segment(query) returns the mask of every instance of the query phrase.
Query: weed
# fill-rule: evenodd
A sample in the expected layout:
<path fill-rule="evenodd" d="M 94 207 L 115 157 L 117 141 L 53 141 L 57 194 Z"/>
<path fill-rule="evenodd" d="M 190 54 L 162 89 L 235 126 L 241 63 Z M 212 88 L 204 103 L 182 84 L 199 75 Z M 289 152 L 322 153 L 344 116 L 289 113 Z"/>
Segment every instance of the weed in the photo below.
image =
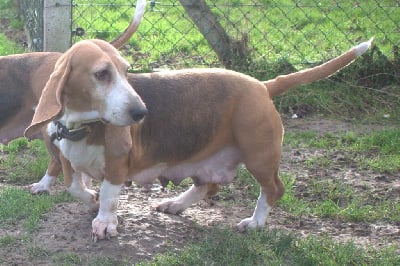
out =
<path fill-rule="evenodd" d="M 8 235 L 8 236 L 1 237 L 0 240 L 0 246 L 10 246 L 14 245 L 18 242 L 18 238 L 17 237 Z"/>

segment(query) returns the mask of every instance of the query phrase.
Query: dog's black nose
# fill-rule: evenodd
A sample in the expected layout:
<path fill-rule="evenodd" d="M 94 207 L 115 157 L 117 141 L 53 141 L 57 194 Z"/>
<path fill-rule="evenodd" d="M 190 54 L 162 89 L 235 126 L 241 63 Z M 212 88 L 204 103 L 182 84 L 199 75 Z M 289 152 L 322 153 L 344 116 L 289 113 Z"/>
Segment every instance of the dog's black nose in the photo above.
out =
<path fill-rule="evenodd" d="M 138 122 L 143 119 L 148 112 L 149 111 L 145 108 L 133 108 L 129 111 L 131 116 L 131 118 L 134 120 L 132 121 Z"/>

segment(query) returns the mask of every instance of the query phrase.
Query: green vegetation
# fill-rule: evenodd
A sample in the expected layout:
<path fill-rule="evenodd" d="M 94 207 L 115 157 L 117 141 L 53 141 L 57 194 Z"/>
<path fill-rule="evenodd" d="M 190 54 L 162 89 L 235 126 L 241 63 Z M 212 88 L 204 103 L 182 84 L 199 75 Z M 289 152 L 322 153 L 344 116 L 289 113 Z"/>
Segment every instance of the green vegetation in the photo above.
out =
<path fill-rule="evenodd" d="M 20 138 L 11 142 L 6 146 L 0 146 L 0 149 L 8 156 L 4 158 L 5 159 L 0 161 L 0 167 L 9 171 L 8 180 L 15 184 L 25 184 L 35 182 L 41 178 L 46 171 L 49 160 L 49 155 L 43 141 L 37 140 L 29 142 L 24 138 Z"/>
<path fill-rule="evenodd" d="M 170 252 L 164 255 L 158 256 L 151 261 L 138 264 L 142 266 L 147 265 L 218 265 L 395 265 L 400 263 L 400 257 L 396 256 L 394 250 L 386 249 L 379 253 L 374 251 L 370 252 L 356 247 L 354 244 L 350 243 L 339 245 L 327 237 L 313 237 L 299 238 L 287 233 L 276 230 L 264 231 L 252 231 L 246 234 L 239 234 L 231 230 L 214 228 L 210 234 L 201 241 L 195 244 L 190 245 L 182 251 L 178 252 Z"/>
<path fill-rule="evenodd" d="M 326 161 L 329 161 L 330 154 L 340 151 L 346 155 L 342 160 L 346 165 L 346 161 L 351 162 L 355 161 L 360 168 L 369 169 L 381 173 L 392 173 L 400 171 L 400 131 L 397 129 L 389 129 L 382 131 L 375 130 L 369 133 L 357 134 L 351 131 L 337 135 L 330 133 L 320 135 L 315 132 L 287 133 L 285 136 L 285 143 L 291 147 L 301 147 L 325 149 L 324 158 L 309 158 L 308 163 L 317 167 Z"/>
<path fill-rule="evenodd" d="M 8 39 L 4 34 L 0 33 L 0 56 L 8 55 L 13 54 L 19 53 L 23 52 L 23 48 L 22 50 L 21 47 L 19 47 L 13 42 Z"/>

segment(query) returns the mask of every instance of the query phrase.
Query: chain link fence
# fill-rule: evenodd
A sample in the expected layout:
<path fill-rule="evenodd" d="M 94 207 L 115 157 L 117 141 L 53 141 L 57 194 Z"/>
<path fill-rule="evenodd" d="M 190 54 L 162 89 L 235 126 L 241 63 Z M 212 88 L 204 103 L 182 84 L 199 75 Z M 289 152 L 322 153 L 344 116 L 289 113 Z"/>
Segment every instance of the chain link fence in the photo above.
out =
<path fill-rule="evenodd" d="M 200 1 L 188 0 L 150 0 L 144 18 L 138 30 L 122 51 L 132 64 L 133 69 L 140 71 L 156 70 L 160 68 L 176 68 L 200 66 L 223 66 L 250 72 L 257 77 L 265 78 L 318 64 L 340 54 L 359 42 L 375 37 L 375 51 L 393 64 L 399 61 L 398 48 L 400 41 L 400 1 L 378 0 L 351 1 L 325 0 L 305 0 L 301 1 L 281 0 L 235 0 L 227 1 L 223 0 L 205 1 L 209 10 L 201 9 L 202 20 L 219 25 L 226 36 L 212 43 L 205 32 L 201 28 L 190 13 L 190 8 L 196 7 Z M 73 0 L 72 23 L 73 42 L 90 38 L 113 39 L 125 29 L 132 17 L 137 0 Z M 40 4 L 41 0 L 24 0 L 26 12 L 31 17 L 40 17 L 40 11 L 30 8 Z M 220 53 L 229 52 L 230 59 L 225 59 L 217 51 L 222 42 L 228 42 L 228 46 L 220 46 Z M 33 23 L 33 32 L 40 32 Z"/>
<path fill-rule="evenodd" d="M 325 61 L 343 52 L 356 43 L 375 37 L 375 43 L 384 56 L 392 59 L 398 55 L 394 52 L 400 43 L 400 1 L 367 0 L 363 1 L 330 1 L 324 0 L 286 1 L 270 0 L 258 1 L 240 0 L 224 1 L 206 1 L 213 15 L 231 39 L 231 47 L 234 58 L 229 67 L 262 72 L 267 62 L 280 62 L 289 67 L 282 72 L 291 71 L 291 67 L 301 68 Z M 175 68 L 203 65 L 210 66 L 221 66 L 221 61 L 212 48 L 205 35 L 200 33 L 198 28 L 180 3 L 193 1 L 160 0 L 149 2 L 144 19 L 139 29 L 126 48 L 126 55 L 130 57 L 135 68 L 153 69 L 162 67 Z M 85 1 L 75 0 L 73 4 L 73 29 L 75 33 L 74 41 L 84 38 L 96 38 L 111 39 L 119 34 L 128 23 L 134 11 L 135 1 L 103 1 L 99 0 Z"/>

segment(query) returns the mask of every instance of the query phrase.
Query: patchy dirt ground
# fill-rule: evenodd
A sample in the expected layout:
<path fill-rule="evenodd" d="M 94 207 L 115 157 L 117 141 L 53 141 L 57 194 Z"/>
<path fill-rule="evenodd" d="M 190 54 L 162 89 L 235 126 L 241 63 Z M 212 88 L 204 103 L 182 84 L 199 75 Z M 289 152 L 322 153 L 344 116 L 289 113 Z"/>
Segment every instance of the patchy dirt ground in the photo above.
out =
<path fill-rule="evenodd" d="M 247 206 L 246 195 L 232 187 L 233 197 L 216 197 L 210 200 L 204 200 L 189 209 L 179 216 L 160 213 L 153 210 L 152 206 L 162 199 L 176 195 L 178 191 L 161 191 L 158 185 L 154 185 L 150 192 L 146 192 L 134 186 L 124 191 L 120 198 L 118 236 L 106 241 L 91 242 L 91 222 L 96 213 L 90 213 L 86 207 L 80 202 L 63 203 L 58 205 L 47 215 L 40 224 L 40 228 L 33 236 L 35 246 L 52 254 L 78 254 L 83 261 L 99 256 L 105 256 L 119 260 L 127 258 L 132 262 L 150 258 L 165 251 L 167 246 L 172 246 L 179 250 L 187 243 L 201 239 L 208 227 L 218 225 L 233 226 L 245 217 L 250 216 L 253 210 L 253 206 Z M 352 241 L 361 246 L 378 248 L 394 244 L 400 247 L 400 222 L 391 224 L 387 223 L 352 223 L 329 219 L 323 219 L 306 216 L 297 218 L 279 208 L 275 208 L 268 219 L 268 226 L 265 230 L 276 228 L 287 230 L 301 236 L 314 235 L 328 235 L 340 242 Z M 378 197 L 383 193 L 388 197 L 396 201 L 400 201 L 400 174 L 388 175 L 380 175 L 365 171 L 359 171 L 356 167 L 344 169 L 337 167 L 326 169 L 320 169 L 327 178 L 339 178 L 347 181 L 357 190 L 369 190 Z M 305 149 L 291 150 L 284 147 L 281 171 L 297 174 L 296 184 L 298 193 L 301 193 L 301 186 L 306 184 L 313 173 L 303 163 L 306 157 L 319 151 L 310 151 Z M 350 130 L 363 130 L 363 128 L 354 128 L 351 124 L 323 119 L 285 119 L 286 131 L 294 132 L 304 130 L 311 130 L 336 132 Z M 0 250 L 0 255 L 13 265 L 40 264 L 45 265 L 49 263 L 49 258 L 42 256 L 33 262 L 28 260 L 28 255 L 33 244 L 27 245 L 21 243 L 19 250 Z M 7 235 L 21 235 L 22 231 L 15 227 L 11 232 L 0 231 L 0 237 Z M 62 184 L 57 184 L 52 192 L 63 190 Z M 304 197 L 313 197 L 313 195 L 304 195 Z"/>

